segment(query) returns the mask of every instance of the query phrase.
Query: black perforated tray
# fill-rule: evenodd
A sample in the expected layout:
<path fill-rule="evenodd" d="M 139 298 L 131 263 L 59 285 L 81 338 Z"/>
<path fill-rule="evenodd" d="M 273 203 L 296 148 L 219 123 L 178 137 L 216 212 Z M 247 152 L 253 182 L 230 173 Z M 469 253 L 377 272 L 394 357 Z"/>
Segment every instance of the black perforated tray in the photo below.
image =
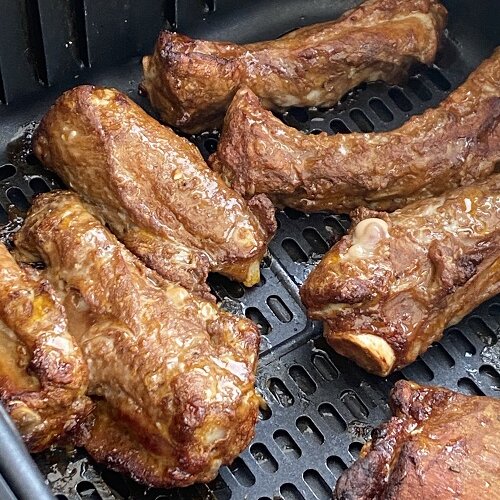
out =
<path fill-rule="evenodd" d="M 352 363 L 334 353 L 321 338 L 321 325 L 308 320 L 299 299 L 298 288 L 329 246 L 340 238 L 349 225 L 348 217 L 329 214 L 306 215 L 287 209 L 277 213 L 279 228 L 263 265 L 261 284 L 249 289 L 216 275 L 210 277 L 210 286 L 226 308 L 246 315 L 262 326 L 262 338 L 258 385 L 269 407 L 262 411 L 253 442 L 230 467 L 224 467 L 214 482 L 181 490 L 148 489 L 95 463 L 82 451 L 56 450 L 34 457 L 58 498 L 84 499 L 139 498 L 147 500 L 200 498 L 239 499 L 328 499 L 339 474 L 354 460 L 373 427 L 389 416 L 387 401 L 389 390 L 397 379 L 406 378 L 419 382 L 440 385 L 467 393 L 498 396 L 500 389 L 500 349 L 497 343 L 500 326 L 500 296 L 488 301 L 448 332 L 440 343 L 434 345 L 412 365 L 386 379 L 369 375 Z M 495 31 L 494 1 L 479 4 L 461 0 L 447 3 L 450 12 L 449 29 L 435 65 L 431 68 L 417 68 L 404 86 L 393 86 L 377 83 L 365 85 L 353 91 L 332 109 L 293 109 L 281 116 L 287 123 L 309 133 L 321 130 L 331 133 L 346 133 L 350 131 L 382 131 L 398 127 L 410 116 L 438 103 L 465 79 L 470 71 L 489 55 L 500 38 Z M 35 98 L 0 108 L 0 237 L 7 239 L 18 228 L 34 194 L 61 186 L 57 178 L 42 168 L 30 152 L 28 145 L 33 125 L 62 90 L 84 82 L 119 87 L 147 109 L 147 104 L 136 92 L 140 76 L 139 60 L 135 58 L 124 65 L 101 70 L 81 69 L 72 83 L 67 81 L 37 94 Z M 322 0 L 307 2 L 295 0 L 242 2 L 238 9 L 228 0 L 202 2 L 187 0 L 177 2 L 177 27 L 187 34 L 240 41 L 256 40 L 277 36 L 297 26 L 336 17 L 343 11 L 359 2 Z M 218 136 L 215 131 L 191 137 L 206 156 L 215 149 Z"/>

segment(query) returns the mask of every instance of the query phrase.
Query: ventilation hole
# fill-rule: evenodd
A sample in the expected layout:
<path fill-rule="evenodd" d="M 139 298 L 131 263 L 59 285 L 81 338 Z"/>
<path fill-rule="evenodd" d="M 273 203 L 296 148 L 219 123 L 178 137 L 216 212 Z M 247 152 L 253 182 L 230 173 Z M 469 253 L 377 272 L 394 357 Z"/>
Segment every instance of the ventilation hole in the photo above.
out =
<path fill-rule="evenodd" d="M 288 110 L 288 114 L 292 116 L 296 120 L 301 123 L 305 123 L 308 119 L 308 113 L 306 109 L 305 108 L 301 108 L 293 107 L 295 108 L 291 108 Z"/>
<path fill-rule="evenodd" d="M 374 126 L 367 116 L 362 111 L 358 109 L 354 109 L 348 114 L 351 118 L 356 124 L 362 132 L 371 132 L 374 130 Z"/>
<path fill-rule="evenodd" d="M 498 390 L 500 389 L 500 375 L 492 366 L 488 365 L 484 365 L 480 367 L 479 372 L 482 377 L 486 379 L 488 385 L 490 385 L 493 389 Z"/>
<path fill-rule="evenodd" d="M 7 190 L 6 194 L 8 199 L 15 205 L 15 207 L 24 212 L 28 211 L 29 204 L 27 199 L 23 192 L 18 187 L 12 187 Z"/>
<path fill-rule="evenodd" d="M 267 303 L 269 307 L 274 314 L 282 323 L 286 323 L 290 322 L 293 316 L 291 312 L 280 297 L 274 295 L 267 298 Z"/>
<path fill-rule="evenodd" d="M 1 205 L 0 206 L 0 224 L 7 224 L 9 220 L 8 214 L 7 213 Z"/>
<path fill-rule="evenodd" d="M 331 427 L 333 431 L 338 432 L 343 432 L 347 429 L 347 425 L 343 419 L 334 407 L 329 403 L 322 403 L 318 408 L 318 412 L 327 423 Z"/>
<path fill-rule="evenodd" d="M 407 367 L 403 369 L 403 372 L 409 380 L 415 380 L 421 382 L 428 382 L 432 381 L 434 377 L 434 373 L 432 371 L 422 359 L 419 358 Z"/>
<path fill-rule="evenodd" d="M 47 184 L 42 178 L 38 177 L 33 177 L 29 182 L 29 184 L 31 188 L 36 194 L 49 192 L 50 188 Z"/>
<path fill-rule="evenodd" d="M 235 299 L 241 298 L 244 294 L 244 290 L 241 284 L 226 277 L 221 275 L 217 275 L 217 280 L 227 292 L 229 296 Z"/>
<path fill-rule="evenodd" d="M 331 362 L 324 352 L 317 352 L 312 354 L 312 360 L 313 364 L 323 378 L 330 381 L 339 378 L 339 372 Z"/>
<path fill-rule="evenodd" d="M 55 495 L 56 500 L 68 500 L 68 497 L 66 495 L 60 494 L 56 494 L 58 495 Z"/>
<path fill-rule="evenodd" d="M 130 495 L 130 490 L 125 479 L 123 475 L 109 469 L 105 469 L 101 472 L 101 476 L 105 483 L 122 497 L 127 499 Z"/>
<path fill-rule="evenodd" d="M 232 497 L 232 493 L 227 484 L 222 478 L 219 473 L 216 479 L 210 482 L 209 485 L 210 490 L 214 493 L 215 498 L 222 500 L 228 500 Z"/>
<path fill-rule="evenodd" d="M 489 315 L 490 315 L 496 318 L 500 318 L 500 305 L 498 304 L 491 304 L 493 305 L 489 306 L 488 311 Z"/>
<path fill-rule="evenodd" d="M 348 128 L 341 120 L 337 119 L 333 119 L 330 123 L 330 129 L 335 133 L 345 134 L 346 133 L 350 133 L 350 131 Z"/>
<path fill-rule="evenodd" d="M 204 8 L 205 12 L 215 12 L 216 8 L 216 0 L 204 0 L 205 7 Z"/>
<path fill-rule="evenodd" d="M 309 134 L 316 135 L 320 134 L 323 131 L 319 129 L 313 129 L 309 131 Z"/>
<path fill-rule="evenodd" d="M 262 470 L 271 473 L 275 473 L 278 469 L 278 464 L 265 445 L 260 443 L 254 443 L 250 448 L 250 452 L 255 460 Z"/>
<path fill-rule="evenodd" d="M 287 208 L 284 209 L 284 212 L 289 219 L 296 220 L 304 217 L 304 213 L 301 212 L 292 208 L 287 207 Z"/>
<path fill-rule="evenodd" d="M 409 100 L 399 88 L 395 87 L 389 89 L 388 94 L 392 100 L 402 111 L 406 112 L 410 111 L 413 107 L 412 103 Z"/>
<path fill-rule="evenodd" d="M 367 417 L 369 413 L 368 409 L 355 392 L 351 390 L 347 390 L 341 394 L 340 399 L 355 418 L 362 419 Z"/>
<path fill-rule="evenodd" d="M 268 497 L 261 497 L 257 500 L 272 500 Z"/>
<path fill-rule="evenodd" d="M 316 390 L 316 385 L 304 368 L 298 365 L 293 365 L 295 366 L 290 367 L 289 372 L 290 375 L 299 388 L 304 394 L 309 395 L 313 394 Z"/>
<path fill-rule="evenodd" d="M 78 484 L 76 488 L 78 493 L 83 500 L 101 500 L 102 498 L 95 487 L 91 482 L 87 481 L 83 481 Z"/>
<path fill-rule="evenodd" d="M 416 95 L 423 101 L 427 101 L 431 99 L 432 95 L 430 91 L 422 82 L 419 78 L 415 77 L 411 77 L 408 81 L 408 86 L 413 92 Z"/>
<path fill-rule="evenodd" d="M 337 219 L 336 217 L 332 216 L 329 216 L 325 217 L 324 222 L 325 226 L 331 228 L 332 232 L 334 232 L 336 236 L 335 240 L 341 239 L 339 238 L 344 235 L 346 231 L 345 230 L 342 225 Z"/>
<path fill-rule="evenodd" d="M 277 378 L 271 378 L 268 382 L 269 389 L 275 398 L 278 403 L 283 407 L 288 407 L 294 405 L 294 398 L 290 392 L 281 380 Z"/>
<path fill-rule="evenodd" d="M 460 379 L 459 378 L 457 385 L 461 392 L 466 394 L 473 395 L 484 395 L 484 394 L 471 379 L 465 377 Z"/>
<path fill-rule="evenodd" d="M 236 479 L 242 486 L 249 487 L 255 484 L 255 477 L 253 474 L 241 458 L 237 457 L 228 467 L 233 475 Z"/>
<path fill-rule="evenodd" d="M 262 420 L 266 420 L 270 419 L 272 415 L 272 411 L 270 407 L 267 404 L 266 407 L 259 407 L 259 419 Z"/>
<path fill-rule="evenodd" d="M 497 338 L 493 331 L 490 329 L 482 319 L 475 317 L 468 319 L 468 324 L 471 329 L 483 343 L 487 346 L 491 346 L 497 343 Z"/>
<path fill-rule="evenodd" d="M 427 351 L 432 355 L 435 360 L 435 363 L 440 366 L 445 366 L 451 369 L 455 364 L 455 362 L 451 355 L 439 344 L 433 344 L 431 348 Z"/>
<path fill-rule="evenodd" d="M 5 165 L 0 166 L 0 181 L 2 181 L 6 179 L 15 175 L 16 173 L 16 169 L 14 165 L 9 164 L 5 164 Z"/>
<path fill-rule="evenodd" d="M 204 140 L 204 146 L 207 152 L 210 154 L 214 153 L 217 149 L 218 142 L 217 139 L 213 138 L 208 138 Z"/>
<path fill-rule="evenodd" d="M 476 354 L 476 350 L 469 340 L 465 337 L 461 331 L 457 329 L 450 330 L 450 337 L 452 336 L 450 341 L 461 353 L 467 357 L 470 357 Z"/>
<path fill-rule="evenodd" d="M 264 335 L 268 335 L 271 329 L 271 327 L 269 323 L 260 310 L 254 307 L 249 307 L 245 312 L 246 317 L 250 319 L 259 326 L 261 334 Z"/>
<path fill-rule="evenodd" d="M 32 166 L 39 165 L 40 165 L 40 163 L 38 159 L 35 155 L 34 153 L 30 153 L 26 155 L 25 159 L 27 164 Z"/>
<path fill-rule="evenodd" d="M 305 471 L 303 475 L 304 480 L 312 492 L 317 498 L 321 500 L 326 499 L 324 500 L 330 499 L 332 494 L 332 490 L 318 472 L 310 469 Z"/>
<path fill-rule="evenodd" d="M 304 251 L 303 251 L 295 240 L 289 238 L 285 238 L 282 242 L 282 246 L 285 251 L 294 262 L 305 262 L 308 260 L 307 256 Z"/>
<path fill-rule="evenodd" d="M 313 228 L 305 228 L 302 233 L 304 237 L 311 247 L 315 253 L 320 254 L 325 254 L 328 250 L 328 245 L 319 233 Z"/>
<path fill-rule="evenodd" d="M 273 437 L 274 440 L 285 456 L 289 456 L 297 460 L 301 455 L 301 450 L 289 434 L 284 430 L 278 430 L 274 432 Z"/>
<path fill-rule="evenodd" d="M 332 472 L 333 476 L 337 479 L 339 478 L 343 471 L 347 469 L 347 467 L 343 460 L 337 456 L 330 456 L 327 460 L 327 465 L 328 469 Z"/>
<path fill-rule="evenodd" d="M 304 500 L 304 497 L 302 495 L 294 485 L 290 483 L 284 483 L 280 488 L 280 493 L 283 499 L 286 500 Z"/>
<path fill-rule="evenodd" d="M 389 109 L 383 102 L 380 98 L 371 98 L 369 101 L 369 105 L 371 108 L 377 115 L 381 120 L 387 123 L 392 121 L 394 117 L 392 113 Z"/>
<path fill-rule="evenodd" d="M 357 459 L 363 446 L 364 445 L 358 442 L 354 442 L 350 444 L 348 449 L 351 456 L 355 459 Z"/>
<path fill-rule="evenodd" d="M 297 419 L 296 424 L 298 429 L 304 436 L 306 440 L 310 443 L 314 445 L 319 445 L 323 444 L 324 440 L 323 436 L 319 430 L 309 417 L 305 416 L 302 416 Z"/>
<path fill-rule="evenodd" d="M 427 75 L 429 78 L 440 90 L 447 91 L 451 89 L 451 83 L 447 79 L 437 68 L 434 67 L 427 70 Z"/>

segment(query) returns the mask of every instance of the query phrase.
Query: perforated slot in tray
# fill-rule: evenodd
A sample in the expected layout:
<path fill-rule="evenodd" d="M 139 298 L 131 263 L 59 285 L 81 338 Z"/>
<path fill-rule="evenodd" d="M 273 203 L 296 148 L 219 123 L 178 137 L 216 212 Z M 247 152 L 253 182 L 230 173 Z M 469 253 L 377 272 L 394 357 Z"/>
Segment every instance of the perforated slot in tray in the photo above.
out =
<path fill-rule="evenodd" d="M 75 499 L 142 498 L 152 500 L 204 498 L 235 499 L 263 500 L 279 497 L 289 500 L 331 498 L 331 490 L 340 474 L 357 456 L 371 429 L 388 416 L 387 397 L 393 384 L 399 377 L 442 386 L 468 393 L 498 396 L 500 388 L 500 349 L 497 344 L 500 325 L 500 297 L 490 300 L 448 331 L 444 338 L 410 366 L 386 379 L 371 376 L 330 349 L 321 337 L 321 325 L 307 319 L 298 295 L 298 288 L 328 247 L 342 236 L 349 226 L 349 217 L 329 214 L 304 214 L 287 208 L 277 213 L 279 229 L 270 246 L 270 255 L 263 263 L 261 283 L 251 289 L 216 275 L 210 277 L 210 285 L 224 307 L 247 316 L 261 326 L 262 336 L 258 385 L 269 407 L 261 411 L 253 442 L 230 467 L 222 468 L 217 479 L 208 485 L 198 485 L 182 490 L 147 489 L 128 478 L 95 464 L 80 449 L 71 455 L 61 449 L 36 456 L 36 460 L 58 497 Z M 404 86 L 389 86 L 382 83 L 369 84 L 352 91 L 333 109 L 293 109 L 282 115 L 285 122 L 306 132 L 347 133 L 351 131 L 385 131 L 399 126 L 408 118 L 439 102 L 466 77 L 465 64 L 453 42 L 446 38 L 442 53 L 455 55 L 430 68 L 419 68 Z M 23 214 L 34 194 L 61 186 L 57 178 L 42 168 L 20 139 L 11 151 L 11 162 L 0 167 L 0 236 L 7 239 L 20 225 Z M 217 147 L 218 133 L 208 132 L 191 138 L 206 157 Z M 112 75 L 113 84 L 133 94 L 130 85 L 130 65 Z M 106 84 L 105 74 L 98 79 L 100 84 Z"/>

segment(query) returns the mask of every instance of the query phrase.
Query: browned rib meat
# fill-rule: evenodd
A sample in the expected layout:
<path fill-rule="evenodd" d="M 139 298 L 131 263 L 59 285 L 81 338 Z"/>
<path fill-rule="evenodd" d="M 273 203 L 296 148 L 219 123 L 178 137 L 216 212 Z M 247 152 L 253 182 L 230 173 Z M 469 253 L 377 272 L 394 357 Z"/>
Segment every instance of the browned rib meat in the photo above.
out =
<path fill-rule="evenodd" d="M 464 83 L 436 108 L 414 117 L 398 129 L 383 133 L 366 133 L 306 135 L 286 125 L 260 106 L 257 97 L 248 90 L 240 90 L 229 108 L 217 153 L 212 156 L 213 166 L 232 187 L 247 197 L 262 193 L 268 194 L 276 205 L 293 207 L 306 211 L 329 210 L 343 213 L 361 205 L 380 210 L 393 210 L 415 200 L 439 194 L 454 187 L 470 184 L 490 174 L 500 159 L 500 49 L 498 49 Z"/>
<path fill-rule="evenodd" d="M 383 376 L 413 361 L 433 342 L 440 338 L 445 327 L 455 323 L 482 302 L 500 292 L 500 173 L 479 184 L 454 190 L 438 197 L 420 201 L 389 214 L 360 209 L 354 215 L 354 224 L 349 233 L 328 252 L 306 281 L 301 290 L 301 297 L 311 317 L 325 321 L 325 335 L 330 345 L 340 353 L 353 359 L 367 370 Z"/>
<path fill-rule="evenodd" d="M 389 397 L 393 418 L 372 432 L 372 440 L 361 449 L 360 457 L 339 479 L 333 497 L 338 500 L 403 500 L 426 499 L 455 500 L 498 499 L 500 490 L 500 400 L 485 397 L 467 396 L 440 387 L 423 387 L 411 382 L 398 381 Z"/>
<path fill-rule="evenodd" d="M 71 331 L 81 346 L 90 371 L 89 394 L 98 398 L 95 424 L 84 441 L 85 446 L 94 458 L 149 484 L 157 486 L 179 486 L 213 479 L 221 465 L 231 462 L 247 445 L 253 435 L 258 406 L 254 383 L 259 341 L 258 329 L 251 321 L 222 312 L 213 302 L 207 301 L 162 278 L 146 267 L 117 241 L 85 207 L 75 193 L 53 192 L 37 198 L 16 240 L 16 246 L 40 256 L 46 262 L 48 276 L 55 283 L 61 283 Z"/>
<path fill-rule="evenodd" d="M 267 243 L 275 228 L 274 211 L 266 197 L 258 197 L 250 201 L 253 213 L 242 197 L 227 187 L 207 166 L 196 147 L 153 119 L 127 97 L 116 90 L 82 86 L 68 91 L 59 98 L 38 127 L 33 140 L 34 151 L 40 160 L 87 200 L 96 205 L 102 218 L 131 251 L 166 278 L 196 291 L 209 292 L 205 282 L 208 271 L 218 271 L 251 286 L 260 280 L 259 264 L 266 250 Z"/>
<path fill-rule="evenodd" d="M 66 317 L 61 304 L 54 295 L 53 288 L 32 269 L 21 269 L 2 243 L 0 243 L 0 401 L 5 405 L 31 452 L 41 451 L 68 434 L 92 409 L 92 403 L 85 396 L 88 380 L 88 371 L 80 350 L 68 332 Z"/>
<path fill-rule="evenodd" d="M 229 103 L 239 87 L 247 86 L 260 97 L 267 108 L 274 109 L 295 106 L 332 106 L 348 91 L 364 81 L 384 80 L 395 83 L 405 76 L 410 65 L 416 61 L 429 64 L 434 60 L 442 32 L 446 22 L 446 9 L 435 0 L 370 0 L 347 12 L 338 20 L 301 28 L 275 40 L 242 45 L 225 42 L 194 40 L 186 36 L 166 31 L 160 33 L 153 56 L 143 58 L 144 79 L 143 85 L 153 106 L 158 110 L 162 120 L 187 132 L 193 133 L 219 126 Z"/>

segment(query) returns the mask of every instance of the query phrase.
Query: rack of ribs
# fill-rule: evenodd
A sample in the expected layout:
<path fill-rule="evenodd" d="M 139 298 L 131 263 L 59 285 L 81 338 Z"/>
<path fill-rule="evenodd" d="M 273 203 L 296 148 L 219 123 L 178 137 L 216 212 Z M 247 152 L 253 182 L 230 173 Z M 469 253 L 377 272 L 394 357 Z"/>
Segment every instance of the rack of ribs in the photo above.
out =
<path fill-rule="evenodd" d="M 350 230 L 325 256 L 308 277 L 301 290 L 301 296 L 310 317 L 324 321 L 326 339 L 335 350 L 353 360 L 368 371 L 384 376 L 412 362 L 433 342 L 439 340 L 445 327 L 456 323 L 481 303 L 500 292 L 500 174 L 496 174 L 481 183 L 448 192 L 438 197 L 422 200 L 389 214 L 362 208 L 354 212 L 353 225 Z"/>
<path fill-rule="evenodd" d="M 129 249 L 164 277 L 203 294 L 209 294 L 205 281 L 209 271 L 216 271 L 251 286 L 260 280 L 259 264 L 267 249 L 267 243 L 275 229 L 274 208 L 265 196 L 255 197 L 247 203 L 241 196 L 226 186 L 219 176 L 210 170 L 195 146 L 152 118 L 128 97 L 114 89 L 80 86 L 66 92 L 56 102 L 42 120 L 34 135 L 33 148 L 36 155 L 44 165 L 57 173 L 64 182 L 76 191 L 87 201 L 96 205 L 100 217 Z"/>
<path fill-rule="evenodd" d="M 191 134 L 220 126 L 226 110 L 239 87 L 247 87 L 260 97 L 267 109 L 281 109 L 293 106 L 333 106 L 348 91 L 363 82 L 379 80 L 396 83 L 406 76 L 409 68 L 415 62 L 431 64 L 434 60 L 446 22 L 447 11 L 437 0 L 370 0 L 347 12 L 337 20 L 300 28 L 275 40 L 239 45 L 233 43 L 195 40 L 183 35 L 167 31 L 160 33 L 153 55 L 143 58 L 144 77 L 142 87 L 163 121 Z"/>
<path fill-rule="evenodd" d="M 500 418 L 500 400 L 486 397 L 464 395 L 439 387 L 427 387 L 404 381 L 397 381 L 389 400 L 393 417 L 372 432 L 372 439 L 362 449 L 358 460 L 340 476 L 333 497 L 338 500 L 408 500 L 417 498 L 446 500 L 461 499 L 497 498 L 500 490 Z"/>
<path fill-rule="evenodd" d="M 254 432 L 259 402 L 254 385 L 260 335 L 257 328 L 251 321 L 220 310 L 217 305 L 163 278 L 148 268 L 122 245 L 98 220 L 76 194 L 68 191 L 55 191 L 37 197 L 16 240 L 17 248 L 45 262 L 47 275 L 63 299 L 69 322 L 70 331 L 81 347 L 89 368 L 89 395 L 96 399 L 95 422 L 83 433 L 82 442 L 93 458 L 148 484 L 160 487 L 181 486 L 213 479 L 221 465 L 229 463 L 247 446 Z"/>
<path fill-rule="evenodd" d="M 38 452 L 63 439 L 70 438 L 72 433 L 77 431 L 80 424 L 92 410 L 92 402 L 85 396 L 88 380 L 88 371 L 80 349 L 68 332 L 67 320 L 62 306 L 48 282 L 33 268 L 19 266 L 4 245 L 0 242 L 0 401 L 4 404 L 31 452 Z"/>
<path fill-rule="evenodd" d="M 227 113 L 218 150 L 211 157 L 212 167 L 219 172 L 229 185 L 247 197 L 262 193 L 267 194 L 277 206 L 287 206 L 306 211 L 326 211 L 343 212 L 362 206 L 377 210 L 393 210 L 418 199 L 440 194 L 446 190 L 478 181 L 491 173 L 500 159 L 500 47 L 473 72 L 465 82 L 438 106 L 412 118 L 397 130 L 380 133 L 354 133 L 329 136 L 325 133 L 307 135 L 285 124 L 260 105 L 257 97 L 248 89 L 242 89 L 236 95 Z"/>

